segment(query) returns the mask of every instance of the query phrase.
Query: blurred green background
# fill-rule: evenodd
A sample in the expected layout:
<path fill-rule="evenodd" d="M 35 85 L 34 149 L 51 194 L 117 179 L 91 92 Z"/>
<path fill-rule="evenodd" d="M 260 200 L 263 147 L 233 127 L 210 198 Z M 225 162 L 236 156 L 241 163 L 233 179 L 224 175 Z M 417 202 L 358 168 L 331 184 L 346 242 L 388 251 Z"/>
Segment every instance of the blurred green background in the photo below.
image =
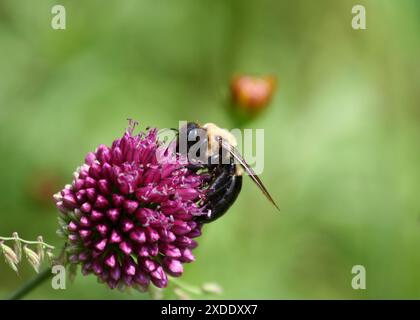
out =
<path fill-rule="evenodd" d="M 85 154 L 101 143 L 109 144 L 123 133 L 129 117 L 139 120 L 142 126 L 175 127 L 180 119 L 213 122 L 228 128 L 235 127 L 235 121 L 226 110 L 229 80 L 234 73 L 273 74 L 279 78 L 279 87 L 269 108 L 246 127 L 265 129 L 265 170 L 261 177 L 282 209 L 279 215 L 248 178 L 237 202 L 225 217 L 206 227 L 195 252 L 198 261 L 187 266 L 182 279 L 194 285 L 214 280 L 225 288 L 221 298 L 286 299 L 339 298 L 365 299 L 382 298 L 420 298 L 420 89 L 420 1 L 392 1 L 370 0 L 361 1 L 309 0 L 294 1 L 252 0 L 242 1 L 212 0 L 145 1 L 132 0 L 46 1 L 0 0 L 0 234 L 6 236 L 17 230 L 24 239 L 34 239 L 41 233 L 47 242 L 59 246 L 61 241 L 56 235 L 57 221 L 50 195 L 71 180 L 71 173 L 83 160 Z M 115 299 L 140 299 L 148 297 L 139 293 L 123 294 L 96 283 L 95 276 L 79 277 L 66 290 L 54 291 L 48 283 L 27 296 L 38 299 L 96 298 Z M 23 266 L 19 277 L 1 261 L 0 266 L 0 296 L 5 297 L 35 274 L 28 265 Z M 67 11 L 67 30 L 54 30 L 50 27 L 52 4 L 63 4 Z M 351 9 L 354 4 L 365 4 L 367 15 L 367 30 L 353 30 Z M 367 270 L 367 290 L 353 290 L 351 268 L 360 263 Z"/>

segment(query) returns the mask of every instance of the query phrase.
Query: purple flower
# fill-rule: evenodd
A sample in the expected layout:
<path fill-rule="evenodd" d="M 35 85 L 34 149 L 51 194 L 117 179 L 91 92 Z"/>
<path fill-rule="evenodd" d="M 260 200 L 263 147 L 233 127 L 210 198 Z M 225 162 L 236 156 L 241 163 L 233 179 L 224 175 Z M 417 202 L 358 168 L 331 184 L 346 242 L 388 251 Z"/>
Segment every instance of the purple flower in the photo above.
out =
<path fill-rule="evenodd" d="M 146 290 L 151 282 L 156 286 L 161 288 L 167 286 L 168 274 L 177 277 L 183 273 L 183 263 L 194 261 L 192 251 L 197 245 L 193 238 L 200 236 L 202 225 L 194 220 L 195 216 L 204 214 L 200 204 L 204 196 L 207 183 L 206 176 L 188 170 L 177 154 L 175 159 L 162 154 L 158 156 L 159 142 L 156 129 L 151 129 L 138 135 L 133 135 L 133 124 L 121 138 L 114 141 L 111 147 L 100 145 L 97 149 L 86 156 L 85 162 L 74 174 L 73 182 L 53 197 L 60 212 L 61 233 L 66 237 L 66 247 L 69 263 L 81 265 L 83 274 L 94 274 L 111 288 L 135 287 L 142 291 Z"/>

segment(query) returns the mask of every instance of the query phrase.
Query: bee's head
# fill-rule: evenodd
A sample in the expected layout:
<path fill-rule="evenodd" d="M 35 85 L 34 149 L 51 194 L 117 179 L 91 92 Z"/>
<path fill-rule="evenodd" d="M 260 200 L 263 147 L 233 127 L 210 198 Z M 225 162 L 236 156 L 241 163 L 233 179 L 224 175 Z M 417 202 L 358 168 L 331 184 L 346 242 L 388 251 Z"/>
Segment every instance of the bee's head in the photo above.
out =
<path fill-rule="evenodd" d="M 187 146 L 188 150 L 196 143 L 200 140 L 206 139 L 207 135 L 205 131 L 198 123 L 194 122 L 189 122 L 186 124 L 186 128 Z"/>
<path fill-rule="evenodd" d="M 193 156 L 201 157 L 200 151 L 204 149 L 206 153 L 202 156 L 206 156 L 201 160 L 204 160 L 217 154 L 221 154 L 220 142 L 220 138 L 227 142 L 231 145 L 235 147 L 237 144 L 236 138 L 228 131 L 219 127 L 212 123 L 207 123 L 202 126 L 195 122 L 188 122 L 184 128 L 186 129 L 187 145 L 187 151 L 189 151 L 192 146 L 195 146 L 194 151 L 197 150 L 197 154 L 195 151 Z M 191 155 L 189 155 L 189 159 L 191 160 Z"/>

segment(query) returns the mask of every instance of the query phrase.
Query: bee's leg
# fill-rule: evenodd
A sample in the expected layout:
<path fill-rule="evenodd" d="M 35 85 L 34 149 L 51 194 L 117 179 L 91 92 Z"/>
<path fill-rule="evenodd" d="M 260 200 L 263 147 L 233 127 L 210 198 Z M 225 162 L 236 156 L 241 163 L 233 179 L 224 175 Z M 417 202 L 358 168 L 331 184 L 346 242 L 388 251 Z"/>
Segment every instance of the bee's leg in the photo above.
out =
<path fill-rule="evenodd" d="M 202 223 L 208 223 L 213 221 L 219 218 L 226 213 L 226 212 L 231 206 L 235 201 L 239 194 L 241 190 L 242 184 L 242 176 L 238 176 L 234 175 L 236 176 L 231 176 L 230 184 L 226 188 L 224 193 L 219 194 L 211 199 L 207 204 L 206 208 L 210 211 L 207 215 L 197 216 L 197 220 Z"/>
<path fill-rule="evenodd" d="M 231 176 L 235 175 L 236 170 L 236 166 L 233 164 L 229 165 L 220 165 L 214 168 L 213 175 L 215 177 L 212 182 L 211 182 L 207 191 L 207 192 L 210 198 L 213 194 L 218 193 L 228 186 L 227 185 L 230 183 Z"/>
<path fill-rule="evenodd" d="M 209 195 L 210 196 L 221 189 L 222 187 L 227 185 L 228 184 L 231 177 L 231 175 L 226 171 L 221 172 L 223 173 L 218 174 L 216 178 L 211 182 L 208 188 L 207 192 Z"/>
<path fill-rule="evenodd" d="M 185 166 L 187 169 L 195 172 L 201 169 L 207 168 L 206 167 L 206 166 L 202 164 L 189 164 Z"/>

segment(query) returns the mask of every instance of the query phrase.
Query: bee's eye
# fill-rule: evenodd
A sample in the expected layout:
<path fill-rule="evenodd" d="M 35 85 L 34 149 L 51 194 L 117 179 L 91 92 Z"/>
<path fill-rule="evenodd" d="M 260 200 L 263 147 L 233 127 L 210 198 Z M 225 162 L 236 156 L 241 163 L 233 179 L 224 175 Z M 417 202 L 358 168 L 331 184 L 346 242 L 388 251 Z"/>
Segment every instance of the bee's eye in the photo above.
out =
<path fill-rule="evenodd" d="M 201 127 L 196 123 L 194 122 L 188 122 L 186 126 L 188 132 L 194 129 L 199 128 Z"/>
<path fill-rule="evenodd" d="M 198 129 L 191 129 L 188 134 L 188 140 L 191 141 L 196 141 L 198 134 L 199 136 Z"/>
<path fill-rule="evenodd" d="M 207 135 L 206 130 L 205 130 L 201 128 L 197 128 L 195 129 L 191 129 L 188 133 L 187 142 L 188 150 L 193 146 L 194 146 L 198 149 L 202 148 L 204 150 L 208 149 L 207 148 Z"/>
<path fill-rule="evenodd" d="M 197 128 L 195 129 L 191 129 L 188 133 L 188 141 L 191 142 L 196 142 L 197 140 L 202 141 L 206 140 L 207 138 L 207 131 L 201 128 Z"/>

